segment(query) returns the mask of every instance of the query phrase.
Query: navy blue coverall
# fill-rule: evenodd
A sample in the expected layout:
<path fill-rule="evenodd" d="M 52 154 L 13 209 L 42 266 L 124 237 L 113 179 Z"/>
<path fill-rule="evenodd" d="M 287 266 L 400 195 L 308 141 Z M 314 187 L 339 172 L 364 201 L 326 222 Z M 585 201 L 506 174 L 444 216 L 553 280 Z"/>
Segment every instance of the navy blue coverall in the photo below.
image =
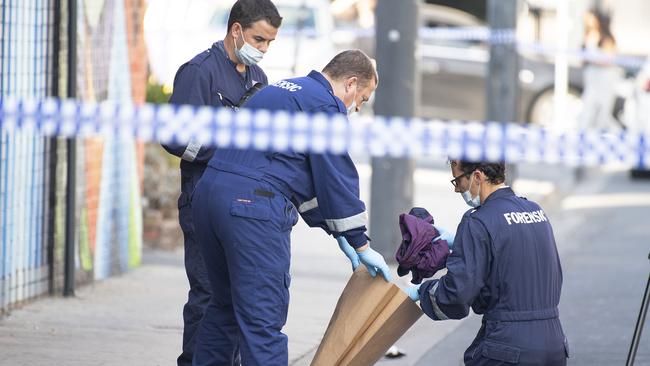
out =
<path fill-rule="evenodd" d="M 179 219 L 184 238 L 184 252 L 185 267 L 190 286 L 187 302 L 183 311 L 184 326 L 183 341 L 183 351 L 177 361 L 179 366 L 191 365 L 194 351 L 198 327 L 210 298 L 211 291 L 202 256 L 196 242 L 190 204 L 191 195 L 209 160 L 213 156 L 214 148 L 210 146 L 203 146 L 191 140 L 188 145 L 178 145 L 170 144 L 162 146 L 170 153 L 182 158 L 180 166 L 181 170 L 181 193 L 178 200 Z M 247 67 L 244 75 L 236 69 L 236 64 L 230 60 L 224 47 L 223 40 L 213 44 L 211 48 L 199 54 L 179 68 L 175 76 L 173 92 L 169 102 L 178 105 L 185 104 L 199 106 L 234 107 L 246 91 L 258 82 L 267 84 L 267 77 L 258 66 Z"/>
<path fill-rule="evenodd" d="M 437 280 L 426 281 L 420 288 L 421 307 L 428 316 L 435 320 L 460 319 L 468 315 L 470 306 L 476 314 L 483 314 L 482 325 L 476 337 L 464 354 L 465 365 L 565 365 L 568 354 L 568 347 L 559 318 L 558 311 L 562 281 L 562 272 L 552 228 L 543 210 L 535 203 L 516 196 L 510 188 L 504 187 L 490 194 L 480 206 L 465 213 L 458 227 L 452 253 L 447 260 L 448 273 Z"/>
<path fill-rule="evenodd" d="M 357 170 L 347 153 L 342 155 L 226 149 L 217 149 L 195 191 L 192 201 L 196 232 L 212 286 L 213 296 L 200 327 L 196 353 L 194 359 L 195 365 L 225 365 L 231 357 L 236 344 L 239 343 L 242 365 L 288 365 L 287 338 L 281 331 L 286 322 L 289 301 L 290 271 L 290 233 L 300 214 L 309 226 L 321 228 L 335 236 L 343 235 L 353 247 L 361 247 L 368 239 L 365 234 L 367 217 L 364 203 L 359 198 L 359 184 Z M 312 71 L 309 76 L 281 81 L 262 89 L 249 100 L 245 107 L 257 109 L 301 111 L 311 113 L 346 114 L 346 108 L 342 101 L 333 94 L 332 87 L 322 74 Z"/>

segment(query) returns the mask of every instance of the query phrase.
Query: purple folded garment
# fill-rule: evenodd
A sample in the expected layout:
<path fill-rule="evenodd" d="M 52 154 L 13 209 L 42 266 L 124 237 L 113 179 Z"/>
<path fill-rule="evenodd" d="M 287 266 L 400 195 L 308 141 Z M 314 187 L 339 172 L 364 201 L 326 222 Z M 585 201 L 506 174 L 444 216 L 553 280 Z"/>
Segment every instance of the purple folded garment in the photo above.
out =
<path fill-rule="evenodd" d="M 440 235 L 433 225 L 433 219 L 426 209 L 415 207 L 407 214 L 400 214 L 399 219 L 399 223 L 402 236 L 402 241 L 396 254 L 396 258 L 399 264 L 398 269 L 398 276 L 404 276 L 410 271 L 413 277 L 411 282 L 415 284 L 421 283 L 423 279 L 433 276 L 437 271 L 445 267 L 447 258 L 449 254 L 449 247 L 445 240 L 432 241 Z"/>

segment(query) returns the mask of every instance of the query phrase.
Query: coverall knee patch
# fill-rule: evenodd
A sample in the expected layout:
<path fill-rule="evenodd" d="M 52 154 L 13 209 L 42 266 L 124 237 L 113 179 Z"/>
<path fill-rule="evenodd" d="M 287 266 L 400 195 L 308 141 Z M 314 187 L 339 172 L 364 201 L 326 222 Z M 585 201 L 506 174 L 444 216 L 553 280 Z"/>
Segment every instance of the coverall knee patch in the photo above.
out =
<path fill-rule="evenodd" d="M 270 328 L 278 331 L 286 324 L 290 296 L 289 294 L 290 274 L 284 272 L 260 270 L 253 274 L 247 274 L 247 279 L 243 281 L 249 289 L 242 292 L 242 294 L 248 293 L 250 296 L 241 296 L 239 303 L 239 312 L 253 324 L 266 328 Z"/>

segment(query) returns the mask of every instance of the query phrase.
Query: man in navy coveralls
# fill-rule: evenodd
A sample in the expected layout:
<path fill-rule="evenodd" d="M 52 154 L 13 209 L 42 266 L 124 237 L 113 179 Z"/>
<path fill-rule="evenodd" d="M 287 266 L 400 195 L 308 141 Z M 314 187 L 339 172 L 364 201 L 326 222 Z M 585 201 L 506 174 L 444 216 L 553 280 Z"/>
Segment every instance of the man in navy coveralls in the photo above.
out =
<path fill-rule="evenodd" d="M 257 64 L 275 38 L 282 19 L 273 3 L 268 0 L 239 0 L 232 6 L 229 17 L 227 34 L 223 40 L 215 43 L 207 50 L 202 52 L 180 67 L 175 77 L 173 92 L 169 102 L 173 104 L 185 104 L 198 106 L 235 107 L 245 93 L 257 83 L 267 84 L 267 76 Z M 177 361 L 179 366 L 191 365 L 196 341 L 197 330 L 211 295 L 211 290 L 203 259 L 198 246 L 191 213 L 190 197 L 209 160 L 213 156 L 214 148 L 191 141 L 186 145 L 168 144 L 163 146 L 168 152 L 181 158 L 181 193 L 178 200 L 179 219 L 184 238 L 185 267 L 190 286 L 187 302 L 183 310 L 184 325 L 183 340 L 183 350 Z"/>
<path fill-rule="evenodd" d="M 380 273 L 387 281 L 391 278 L 384 257 L 369 247 L 366 232 L 367 217 L 364 203 L 360 200 L 358 173 L 349 155 L 287 151 L 265 151 L 218 148 L 197 186 L 192 202 L 196 231 L 214 294 L 201 324 L 194 365 L 226 365 L 238 344 L 243 365 L 286 366 L 288 362 L 287 336 L 281 332 L 286 320 L 289 301 L 290 271 L 290 233 L 300 214 L 308 225 L 321 228 L 337 238 L 345 238 L 338 243 L 352 263 L 362 262 L 373 276 Z M 308 76 L 280 81 L 261 90 L 250 99 L 245 107 L 255 109 L 301 111 L 311 114 L 321 113 L 344 118 L 347 113 L 358 111 L 377 87 L 378 78 L 372 61 L 362 51 L 350 50 L 335 56 L 321 72 L 311 71 Z"/>

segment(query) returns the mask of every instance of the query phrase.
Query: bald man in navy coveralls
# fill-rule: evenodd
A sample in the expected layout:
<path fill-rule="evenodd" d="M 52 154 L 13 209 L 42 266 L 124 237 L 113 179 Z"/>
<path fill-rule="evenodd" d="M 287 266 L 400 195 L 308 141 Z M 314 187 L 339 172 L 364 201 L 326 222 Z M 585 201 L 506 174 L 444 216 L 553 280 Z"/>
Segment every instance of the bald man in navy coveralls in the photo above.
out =
<path fill-rule="evenodd" d="M 308 225 L 321 228 L 335 237 L 344 238 L 347 248 L 341 247 L 352 262 L 356 260 L 367 266 L 372 273 L 380 273 L 387 281 L 391 277 L 384 258 L 370 247 L 365 233 L 367 217 L 364 203 L 359 199 L 359 178 L 355 167 L 348 153 L 340 154 L 218 148 L 197 186 L 192 202 L 197 234 L 214 294 L 201 325 L 195 358 L 195 366 L 218 365 L 227 363 L 232 352 L 239 345 L 243 365 L 286 366 L 288 362 L 287 336 L 281 332 L 286 320 L 289 301 L 290 271 L 290 233 L 300 214 Z M 255 109 L 300 111 L 312 114 L 318 113 L 345 118 L 346 113 L 358 110 L 370 97 L 378 82 L 374 66 L 369 58 L 359 50 L 350 50 L 337 55 L 321 72 L 312 71 L 308 76 L 281 81 L 264 88 L 252 97 L 245 107 Z"/>

